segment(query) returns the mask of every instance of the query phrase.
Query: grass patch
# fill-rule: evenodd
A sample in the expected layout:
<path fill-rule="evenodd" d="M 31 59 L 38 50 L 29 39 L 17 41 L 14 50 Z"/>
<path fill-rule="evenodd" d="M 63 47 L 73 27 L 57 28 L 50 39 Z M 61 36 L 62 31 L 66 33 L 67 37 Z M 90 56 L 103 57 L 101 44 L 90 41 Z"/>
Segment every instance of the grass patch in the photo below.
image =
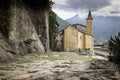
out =
<path fill-rule="evenodd" d="M 54 57 L 40 57 L 38 58 L 34 58 L 31 60 L 35 61 L 46 60 L 53 61 L 58 59 Z"/>
<path fill-rule="evenodd" d="M 66 55 L 66 59 L 71 60 L 89 60 L 91 58 L 84 56 L 72 55 Z"/>
<path fill-rule="evenodd" d="M 94 58 L 89 56 L 84 55 L 86 56 L 83 55 L 83 56 L 76 54 L 71 54 L 67 53 L 69 54 L 61 53 L 56 54 L 58 55 L 54 54 L 56 55 L 46 56 L 45 55 L 41 56 L 37 55 L 39 56 L 34 55 L 30 56 L 25 56 L 21 58 L 16 62 L 21 63 L 25 63 L 36 62 L 46 60 L 52 61 L 57 60 L 94 60 L 92 61 L 96 60 L 100 60 L 98 58 Z"/>
<path fill-rule="evenodd" d="M 35 62 L 39 61 L 48 60 L 50 61 L 59 60 L 55 57 L 41 57 L 37 56 L 39 57 L 25 57 L 18 60 L 17 63 L 24 63 Z"/>
<path fill-rule="evenodd" d="M 70 54 L 69 53 L 67 54 L 59 54 L 61 60 L 90 60 L 90 57 L 88 56 L 81 56 L 77 54 L 72 54 L 74 53 Z"/>
<path fill-rule="evenodd" d="M 92 61 L 100 60 L 98 58 L 91 58 Z"/>

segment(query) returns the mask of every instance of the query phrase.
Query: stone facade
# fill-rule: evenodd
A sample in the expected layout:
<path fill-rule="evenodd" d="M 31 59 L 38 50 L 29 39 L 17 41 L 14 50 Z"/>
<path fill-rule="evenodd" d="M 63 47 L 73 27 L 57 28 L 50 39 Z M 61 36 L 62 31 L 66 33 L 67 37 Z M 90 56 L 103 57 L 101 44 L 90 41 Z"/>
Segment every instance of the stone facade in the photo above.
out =
<path fill-rule="evenodd" d="M 91 54 L 93 51 L 93 36 L 83 33 L 74 28 L 74 26 L 70 26 L 65 29 L 64 30 L 64 51 L 74 51 L 85 50 L 83 49 L 87 50 L 90 50 Z"/>

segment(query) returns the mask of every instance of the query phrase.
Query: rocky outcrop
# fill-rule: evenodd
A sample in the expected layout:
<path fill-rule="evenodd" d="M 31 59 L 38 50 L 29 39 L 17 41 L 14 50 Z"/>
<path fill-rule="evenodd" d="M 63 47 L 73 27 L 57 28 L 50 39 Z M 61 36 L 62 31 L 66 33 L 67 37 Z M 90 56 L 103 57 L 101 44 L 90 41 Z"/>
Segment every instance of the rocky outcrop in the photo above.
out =
<path fill-rule="evenodd" d="M 8 24 L 5 26 L 2 24 L 0 24 L 1 31 L 0 29 L 0 31 L 3 35 L 2 39 L 1 40 L 3 40 L 3 44 L 2 41 L 0 43 L 2 46 L 6 46 L 6 49 L 2 49 L 0 46 L 0 50 L 2 53 L 0 54 L 1 58 L 4 55 L 22 55 L 29 53 L 32 53 L 45 52 L 47 46 L 46 41 L 47 43 L 47 27 L 46 27 L 48 24 L 46 16 L 47 12 L 47 9 L 45 8 L 40 8 L 45 5 L 44 4 L 48 2 L 49 0 L 42 1 L 34 0 L 28 1 L 30 0 L 8 0 L 6 4 L 6 0 L 0 1 L 5 5 L 0 6 L 0 13 L 2 12 L 4 14 L 2 11 L 6 11 L 8 13 L 3 17 L 7 20 L 3 21 Z M 38 6 L 39 3 L 43 5 Z M 0 19 L 3 19 L 1 16 L 0 17 Z M 4 37 L 6 40 L 3 39 Z M 8 3 L 10 5 L 7 5 Z M 4 50 L 6 52 L 3 52 Z M 6 45 L 7 43 L 7 47 Z M 7 9 L 6 7 L 7 6 Z M 4 54 L 2 55 L 1 54 Z"/>
<path fill-rule="evenodd" d="M 44 60 L 40 61 L 32 63 L 15 64 L 10 64 L 6 66 L 4 65 L 0 67 L 0 79 L 3 80 L 120 80 L 120 73 L 118 72 L 116 67 L 115 64 L 112 63 L 108 61 L 100 60 L 95 61 L 85 60 L 57 60 L 53 61 Z"/>
<path fill-rule="evenodd" d="M 64 51 L 64 45 L 62 44 L 64 44 L 63 40 L 64 36 L 63 32 L 65 31 L 61 30 L 63 31 L 60 31 L 57 35 L 55 39 L 56 45 L 56 51 Z"/>
<path fill-rule="evenodd" d="M 14 52 L 12 55 L 10 51 L 12 51 L 11 48 L 11 47 L 7 42 L 6 40 L 0 32 L 0 62 L 3 62 L 14 58 Z"/>
<path fill-rule="evenodd" d="M 45 18 L 44 14 L 45 16 L 44 10 L 34 9 L 33 9 L 26 5 L 22 2 L 19 2 L 19 1 L 15 3 L 11 6 L 11 9 L 15 10 L 14 11 L 13 16 L 11 16 L 11 26 L 10 26 L 12 29 L 10 33 L 9 39 L 12 40 L 12 41 L 17 43 L 16 45 L 18 48 L 18 52 L 21 53 L 19 52 L 23 53 L 24 51 L 24 50 L 23 48 L 23 52 L 21 52 L 19 48 L 21 48 L 29 47 L 32 52 L 34 51 L 37 52 L 44 51 L 44 49 L 43 44 L 42 44 L 40 39 L 39 39 L 41 34 L 44 33 L 44 34 L 46 33 L 42 32 L 42 30 L 45 31 L 44 27 L 46 27 L 45 24 L 45 19 L 43 18 Z"/>

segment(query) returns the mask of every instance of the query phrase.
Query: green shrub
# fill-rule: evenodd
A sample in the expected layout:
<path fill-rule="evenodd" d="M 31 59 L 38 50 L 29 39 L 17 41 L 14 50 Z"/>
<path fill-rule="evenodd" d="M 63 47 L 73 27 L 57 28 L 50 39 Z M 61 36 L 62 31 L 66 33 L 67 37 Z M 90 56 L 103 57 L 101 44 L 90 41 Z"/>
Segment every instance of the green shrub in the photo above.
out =
<path fill-rule="evenodd" d="M 53 50 L 55 49 L 55 36 L 57 35 L 55 35 L 57 32 L 57 28 L 56 24 L 57 26 L 57 21 L 56 17 L 57 15 L 51 10 L 49 13 L 49 30 L 50 44 L 50 49 Z"/>
<path fill-rule="evenodd" d="M 112 36 L 111 38 L 108 42 L 108 48 L 110 52 L 110 56 L 108 56 L 108 59 L 113 62 L 119 64 L 120 64 L 120 33 L 119 31 L 118 35 L 113 38 Z"/>

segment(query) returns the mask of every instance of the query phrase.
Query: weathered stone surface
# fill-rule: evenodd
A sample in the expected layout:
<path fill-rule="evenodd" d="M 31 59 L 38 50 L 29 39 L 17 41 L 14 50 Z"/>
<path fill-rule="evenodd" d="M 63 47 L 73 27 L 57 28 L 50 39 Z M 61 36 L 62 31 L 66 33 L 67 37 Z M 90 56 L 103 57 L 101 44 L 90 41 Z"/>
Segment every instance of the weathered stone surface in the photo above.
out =
<path fill-rule="evenodd" d="M 17 64 L 19 63 L 13 63 L 6 65 L 4 65 L 0 66 L 0 76 L 1 80 L 3 79 L 8 80 L 119 80 L 120 78 L 120 74 L 117 70 L 116 66 L 112 63 L 108 61 L 100 60 L 93 61 L 87 60 L 57 60 L 53 61 L 44 60 L 40 61 L 27 63 Z"/>
<path fill-rule="evenodd" d="M 56 45 L 56 51 L 64 51 L 63 46 L 64 48 L 63 43 L 63 37 L 64 39 L 63 31 L 62 31 L 58 33 L 55 39 Z"/>
<path fill-rule="evenodd" d="M 44 47 L 40 39 L 40 36 L 38 36 L 46 33 L 44 32 L 45 33 L 41 32 L 43 30 L 44 31 L 47 29 L 44 29 L 45 25 L 45 18 L 44 20 L 45 16 L 44 18 L 45 13 L 44 10 L 37 9 L 31 8 L 22 2 L 17 1 L 15 0 L 16 2 L 11 6 L 11 10 L 12 8 L 14 12 L 13 11 L 13 16 L 11 16 L 11 26 L 12 30 L 11 30 L 9 38 L 14 42 L 16 42 L 15 44 L 17 48 L 19 54 L 20 53 L 25 53 L 29 52 L 28 53 L 44 51 Z"/>
<path fill-rule="evenodd" d="M 0 62 L 5 62 L 7 60 L 13 59 L 14 58 L 14 54 L 13 56 L 9 51 L 11 51 L 11 47 L 10 46 L 6 41 L 6 40 L 0 32 Z"/>
<path fill-rule="evenodd" d="M 9 28 L 10 29 L 6 30 L 8 34 L 1 37 L 1 33 L 0 34 L 0 61 L 5 61 L 14 58 L 14 56 L 23 55 L 30 53 L 40 53 L 40 52 L 44 53 L 46 49 L 46 31 L 46 24 L 48 25 L 48 23 L 46 23 L 46 16 L 45 15 L 47 11 L 44 9 L 33 7 L 35 6 L 31 7 L 25 4 L 24 1 L 25 0 L 13 0 L 13 2 L 12 3 L 8 1 L 8 5 L 9 4 L 11 5 L 6 7 L 8 7 L 7 13 L 9 17 L 6 17 L 7 21 Z M 8 37 L 7 40 L 3 38 L 7 36 Z M 0 30 L 1 31 L 3 35 L 3 30 Z M 7 18 L 11 18 L 9 19 L 7 19 Z M 2 25 L 1 23 L 0 27 Z M 36 1 L 38 0 L 34 0 Z M 6 3 L 5 4 L 6 6 Z"/>

